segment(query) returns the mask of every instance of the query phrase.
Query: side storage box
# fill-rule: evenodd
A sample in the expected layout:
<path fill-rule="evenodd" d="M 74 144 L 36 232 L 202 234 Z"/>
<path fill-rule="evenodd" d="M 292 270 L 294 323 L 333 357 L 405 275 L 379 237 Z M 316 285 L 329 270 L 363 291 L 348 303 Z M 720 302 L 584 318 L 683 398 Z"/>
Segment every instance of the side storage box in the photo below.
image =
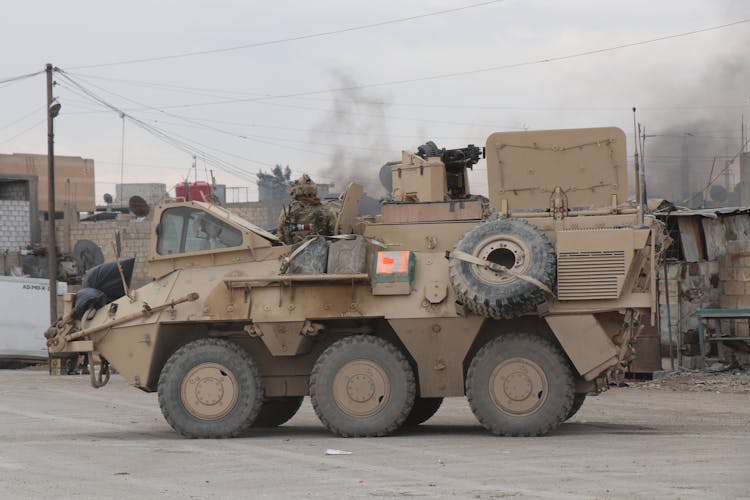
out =
<path fill-rule="evenodd" d="M 335 240 L 329 243 L 328 260 L 328 264 L 327 269 L 329 274 L 357 274 L 366 272 L 366 258 L 367 242 L 363 236 L 356 236 L 356 238 Z"/>
<path fill-rule="evenodd" d="M 315 241 L 310 244 L 298 255 L 290 262 L 287 274 L 322 274 L 326 273 L 326 267 L 328 260 L 328 244 L 324 237 L 318 236 Z M 298 243 L 291 248 L 295 249 L 303 243 Z"/>
<path fill-rule="evenodd" d="M 382 251 L 376 253 L 373 260 L 373 267 L 371 276 L 371 280 L 373 295 L 406 295 L 410 294 L 413 286 L 415 273 L 415 254 L 410 251 Z"/>

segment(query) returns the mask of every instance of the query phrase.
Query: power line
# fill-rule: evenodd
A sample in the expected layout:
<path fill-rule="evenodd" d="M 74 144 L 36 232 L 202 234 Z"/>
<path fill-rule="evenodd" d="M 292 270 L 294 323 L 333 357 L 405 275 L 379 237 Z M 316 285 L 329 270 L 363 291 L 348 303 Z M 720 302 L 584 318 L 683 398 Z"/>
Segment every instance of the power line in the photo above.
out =
<path fill-rule="evenodd" d="M 713 184 L 726 172 L 730 169 L 734 162 L 742 153 L 750 142 L 750 138 L 745 141 L 735 155 L 732 156 L 730 160 L 727 160 L 725 167 L 712 178 L 709 175 L 709 180 L 705 188 L 700 191 L 696 192 L 694 195 L 683 202 L 684 204 L 688 205 L 700 196 L 705 196 L 708 191 Z"/>
<path fill-rule="evenodd" d="M 89 83 L 89 84 L 102 91 L 140 106 L 144 106 L 148 109 L 170 117 L 176 118 L 194 126 L 244 140 L 252 141 L 265 144 L 316 155 L 325 156 L 331 156 L 329 151 L 323 152 L 276 142 L 274 142 L 275 138 L 266 137 L 254 135 L 241 134 L 203 123 L 199 120 L 191 119 L 151 106 L 146 105 L 122 95 L 111 91 L 97 85 Z M 363 149 L 372 151 L 387 152 L 382 149 L 352 147 L 352 149 Z M 323 144 L 317 144 L 327 147 L 342 147 L 341 145 Z M 301 142 L 299 141 L 288 141 L 291 142 Z M 394 152 L 389 150 L 388 152 Z"/>
<path fill-rule="evenodd" d="M 193 156 L 199 157 L 208 163 L 215 166 L 228 173 L 247 180 L 254 181 L 252 177 L 256 172 L 250 172 L 219 157 L 195 147 L 190 142 L 176 138 L 166 132 L 143 121 L 121 110 L 95 94 L 77 82 L 57 67 L 56 70 L 64 80 L 73 85 L 78 92 L 69 88 L 68 90 L 88 98 L 101 105 L 117 113 L 126 117 L 133 123 L 147 132 L 166 143 Z M 252 161 L 267 166 L 271 165 L 246 158 L 245 161 Z"/>
<path fill-rule="evenodd" d="M 242 102 L 286 108 L 326 112 L 330 110 L 323 108 L 285 103 L 271 102 L 263 99 L 239 100 L 225 100 L 208 103 L 202 103 L 167 105 L 148 105 L 134 100 L 90 82 L 80 76 L 68 73 L 71 76 L 77 76 L 79 80 L 83 80 L 89 85 L 109 94 L 122 98 L 140 106 L 139 108 L 124 108 L 125 111 L 153 111 L 185 120 L 191 120 L 185 116 L 167 112 L 167 110 L 201 107 L 207 105 Z M 516 130 L 524 130 L 524 127 L 505 125 L 496 125 L 473 122 L 461 122 L 449 120 L 431 119 L 410 116 L 406 117 L 402 116 L 385 114 L 373 114 L 350 112 L 351 115 L 404 121 L 421 122 L 428 121 L 432 124 L 443 124 L 465 126 L 478 126 L 493 129 Z M 74 114 L 100 113 L 104 111 L 82 111 Z M 382 104 L 377 101 L 372 104 Z"/>
<path fill-rule="evenodd" d="M 69 69 L 79 69 L 125 65 L 175 59 L 234 51 L 274 45 L 329 36 L 379 27 L 391 24 L 402 23 L 419 19 L 447 14 L 503 2 L 505 0 L 491 0 L 484 2 L 448 9 L 406 17 L 387 20 L 334 30 L 300 35 L 266 41 L 249 43 L 221 48 L 197 51 L 185 52 L 177 54 L 135 59 L 124 60 L 113 62 L 85 65 L 74 66 Z"/>
<path fill-rule="evenodd" d="M 633 42 L 603 48 L 587 50 L 563 55 L 486 67 L 469 70 L 437 74 L 418 77 L 365 84 L 353 85 L 331 89 L 318 90 L 239 99 L 229 99 L 192 105 L 192 107 L 245 102 L 265 101 L 271 99 L 284 99 L 337 92 L 406 84 L 411 83 L 444 79 L 518 68 L 568 60 L 590 56 L 654 43 L 723 29 L 743 24 L 750 22 L 750 18 L 715 26 Z M 71 69 L 78 69 L 91 66 L 78 66 Z"/>
<path fill-rule="evenodd" d="M 448 109 L 469 109 L 523 111 L 538 111 L 542 112 L 557 111 L 614 111 L 632 108 L 632 104 L 591 106 L 539 106 L 497 105 L 477 103 L 410 103 L 372 100 L 368 103 L 385 106 Z M 157 82 L 150 82 L 101 76 L 97 75 L 69 72 L 70 75 L 86 80 L 103 80 L 133 86 L 218 98 L 222 96 L 216 94 L 227 94 L 231 96 L 248 96 L 272 99 L 273 95 L 254 92 L 198 87 L 190 87 Z M 738 103 L 736 104 L 683 104 L 644 106 L 639 104 L 638 109 L 646 110 L 732 109 L 750 107 L 750 103 Z M 303 96 L 298 99 L 328 102 L 336 102 L 333 98 Z M 175 107 L 201 106 L 207 103 L 188 103 L 175 105 Z M 168 106 L 156 106 L 162 108 L 168 108 Z"/>
<path fill-rule="evenodd" d="M 30 131 L 43 124 L 46 120 L 46 118 L 43 119 L 35 123 L 29 127 L 3 141 L 0 142 L 0 144 L 5 144 L 16 138 L 21 136 Z"/>
<path fill-rule="evenodd" d="M 0 131 L 10 127 L 15 124 L 25 120 L 27 118 L 37 113 L 42 109 L 43 109 L 43 106 L 36 108 L 30 112 L 0 127 Z"/>
<path fill-rule="evenodd" d="M 45 70 L 41 70 L 36 72 L 20 75 L 14 76 L 12 77 L 0 78 L 0 85 L 22 80 L 36 76 L 45 72 Z"/>

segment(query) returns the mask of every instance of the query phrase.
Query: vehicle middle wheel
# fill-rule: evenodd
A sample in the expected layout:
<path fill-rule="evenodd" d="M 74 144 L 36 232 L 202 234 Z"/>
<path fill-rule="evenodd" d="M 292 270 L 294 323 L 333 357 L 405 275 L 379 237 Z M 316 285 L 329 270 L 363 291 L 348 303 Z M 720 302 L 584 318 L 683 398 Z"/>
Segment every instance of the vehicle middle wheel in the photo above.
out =
<path fill-rule="evenodd" d="M 356 335 L 339 340 L 326 349 L 318 359 L 312 371 L 310 382 L 310 394 L 313 406 L 320 420 L 331 432 L 346 437 L 382 436 L 391 433 L 401 426 L 411 411 L 416 391 L 416 384 L 413 371 L 404 354 L 392 344 L 383 339 L 368 335 Z"/>

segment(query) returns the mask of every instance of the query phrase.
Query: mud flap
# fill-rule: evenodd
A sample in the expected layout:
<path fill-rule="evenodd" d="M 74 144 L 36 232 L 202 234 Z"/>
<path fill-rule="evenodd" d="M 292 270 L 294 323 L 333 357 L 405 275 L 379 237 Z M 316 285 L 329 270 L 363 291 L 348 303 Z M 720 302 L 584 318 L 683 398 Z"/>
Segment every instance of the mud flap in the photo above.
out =
<path fill-rule="evenodd" d="M 618 350 L 602 326 L 592 314 L 575 314 L 573 315 L 554 315 L 546 316 L 545 319 L 567 355 L 580 375 L 587 381 L 595 379 L 607 369 L 617 364 Z"/>

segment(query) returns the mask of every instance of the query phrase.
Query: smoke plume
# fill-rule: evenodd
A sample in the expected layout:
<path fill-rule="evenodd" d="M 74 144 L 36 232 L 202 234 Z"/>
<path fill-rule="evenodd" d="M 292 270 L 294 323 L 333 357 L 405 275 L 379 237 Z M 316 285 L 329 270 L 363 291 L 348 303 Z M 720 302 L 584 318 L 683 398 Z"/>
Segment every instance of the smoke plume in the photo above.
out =
<path fill-rule="evenodd" d="M 310 139 L 313 143 L 330 145 L 331 150 L 325 166 L 317 172 L 322 182 L 336 182 L 335 191 L 341 191 L 352 181 L 363 184 L 367 193 L 376 198 L 386 193 L 378 180 L 379 169 L 387 160 L 398 159 L 396 151 L 391 147 L 387 138 L 386 117 L 385 113 L 389 106 L 390 98 L 383 95 L 378 95 L 367 89 L 356 88 L 357 83 L 352 77 L 341 71 L 335 71 L 333 87 L 347 89 L 335 92 L 331 108 L 310 132 Z"/>
<path fill-rule="evenodd" d="M 729 164 L 741 148 L 741 119 L 750 95 L 750 65 L 746 65 L 749 36 L 740 36 L 738 31 L 729 31 L 717 51 L 715 59 L 697 68 L 692 78 L 652 84 L 664 90 L 660 100 L 666 104 L 681 103 L 683 107 L 668 109 L 656 109 L 648 124 L 652 130 L 646 130 L 645 156 L 649 198 L 665 198 L 680 205 L 692 207 L 731 205 L 736 202 L 732 194 L 738 181 L 738 161 Z"/>

